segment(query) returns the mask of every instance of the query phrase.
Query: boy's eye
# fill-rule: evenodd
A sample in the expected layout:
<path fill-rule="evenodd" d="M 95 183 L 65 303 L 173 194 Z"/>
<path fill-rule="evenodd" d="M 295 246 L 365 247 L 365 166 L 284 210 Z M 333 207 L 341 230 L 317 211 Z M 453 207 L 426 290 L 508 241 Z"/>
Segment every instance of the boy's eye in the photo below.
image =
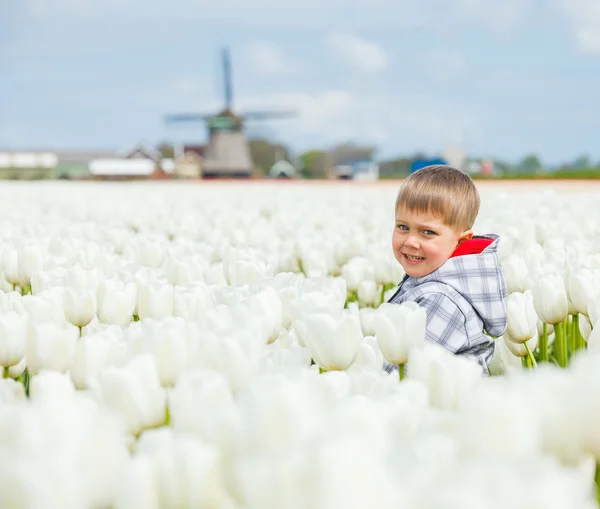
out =
<path fill-rule="evenodd" d="M 424 230 L 423 232 L 427 235 L 435 235 L 436 233 L 434 231 L 430 230 Z"/>
<path fill-rule="evenodd" d="M 400 230 L 402 230 L 405 231 L 409 229 L 405 226 L 407 225 L 399 224 L 398 223 L 397 228 Z"/>

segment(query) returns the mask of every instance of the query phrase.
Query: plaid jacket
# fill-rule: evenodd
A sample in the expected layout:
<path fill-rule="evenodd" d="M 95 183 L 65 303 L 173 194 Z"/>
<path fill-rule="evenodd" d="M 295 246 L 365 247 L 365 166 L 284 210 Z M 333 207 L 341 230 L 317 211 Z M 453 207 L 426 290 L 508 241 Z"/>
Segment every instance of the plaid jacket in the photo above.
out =
<path fill-rule="evenodd" d="M 449 258 L 438 270 L 419 278 L 405 276 L 399 285 L 398 289 L 388 302 L 395 303 L 414 301 L 426 309 L 426 341 L 438 343 L 455 354 L 472 356 L 481 365 L 484 375 L 489 375 L 488 366 L 493 356 L 495 343 L 493 338 L 503 334 L 507 325 L 507 288 L 498 262 L 497 251 L 499 236 L 490 234 L 484 237 L 494 241 L 479 254 L 471 254 Z M 385 369 L 389 372 L 398 367 L 386 363 Z"/>

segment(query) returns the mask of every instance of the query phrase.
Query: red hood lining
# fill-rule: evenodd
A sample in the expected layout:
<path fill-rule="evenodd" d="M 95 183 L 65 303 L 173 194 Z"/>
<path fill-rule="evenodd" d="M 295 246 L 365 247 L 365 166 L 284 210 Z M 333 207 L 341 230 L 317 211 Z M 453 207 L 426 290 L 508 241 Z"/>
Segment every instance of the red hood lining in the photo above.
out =
<path fill-rule="evenodd" d="M 450 257 L 451 258 L 458 256 L 473 254 L 479 254 L 486 248 L 493 243 L 493 239 L 490 239 L 481 237 L 479 238 L 473 238 L 469 240 L 463 241 L 454 251 Z"/>

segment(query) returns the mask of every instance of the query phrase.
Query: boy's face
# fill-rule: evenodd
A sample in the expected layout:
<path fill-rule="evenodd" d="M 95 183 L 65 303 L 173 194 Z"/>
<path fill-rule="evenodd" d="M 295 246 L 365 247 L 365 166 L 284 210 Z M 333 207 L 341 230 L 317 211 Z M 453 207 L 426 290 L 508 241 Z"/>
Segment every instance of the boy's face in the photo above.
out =
<path fill-rule="evenodd" d="M 396 214 L 396 221 L 392 241 L 394 255 L 408 275 L 414 277 L 422 277 L 436 270 L 447 261 L 460 242 L 472 238 L 473 232 L 469 230 L 458 232 L 444 224 L 441 218 L 426 214 L 419 214 L 399 208 Z"/>

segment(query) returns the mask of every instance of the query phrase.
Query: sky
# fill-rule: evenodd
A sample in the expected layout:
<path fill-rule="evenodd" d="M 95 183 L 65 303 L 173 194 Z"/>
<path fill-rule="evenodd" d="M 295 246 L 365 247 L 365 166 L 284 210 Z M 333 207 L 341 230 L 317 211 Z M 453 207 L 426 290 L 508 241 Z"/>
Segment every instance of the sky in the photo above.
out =
<path fill-rule="evenodd" d="M 516 162 L 526 154 L 536 153 L 546 165 L 559 165 L 585 154 L 600 162 L 600 1 L 594 0 L 280 0 L 0 0 L 0 149 L 72 149 L 125 150 L 139 143 L 178 142 L 205 142 L 207 134 L 204 124 L 165 125 L 163 118 L 168 113 L 215 113 L 223 104 L 220 49 L 226 45 L 232 51 L 234 111 L 294 110 L 295 118 L 247 123 L 247 133 L 286 144 L 295 153 L 349 141 L 377 146 L 378 159 L 423 152 L 434 154 L 459 143 L 472 157 L 492 157 Z"/>

